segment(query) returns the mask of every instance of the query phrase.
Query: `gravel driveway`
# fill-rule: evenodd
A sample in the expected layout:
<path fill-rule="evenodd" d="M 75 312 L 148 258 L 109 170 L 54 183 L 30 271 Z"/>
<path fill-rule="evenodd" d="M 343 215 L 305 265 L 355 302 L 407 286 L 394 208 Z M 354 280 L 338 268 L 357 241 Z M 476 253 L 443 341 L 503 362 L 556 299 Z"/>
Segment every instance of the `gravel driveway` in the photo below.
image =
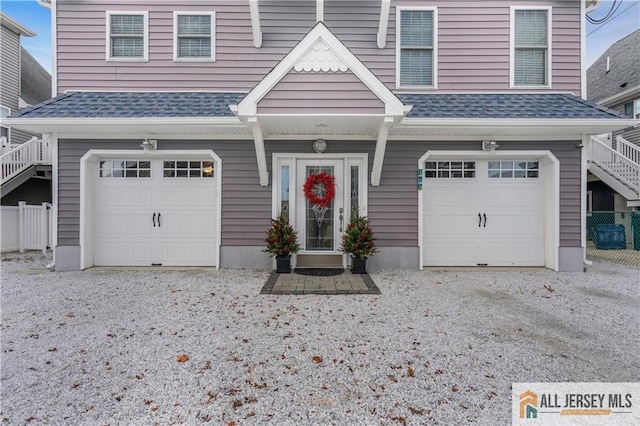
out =
<path fill-rule="evenodd" d="M 519 272 L 452 272 L 384 271 L 370 273 L 383 295 L 331 296 L 258 296 L 269 271 L 226 270 L 45 272 L 41 269 L 50 259 L 33 252 L 3 255 L 1 290 L 1 419 L 4 424 L 154 424 L 292 424 L 511 424 L 511 382 L 580 381 L 638 381 L 640 377 L 640 268 L 596 263 L 587 273 Z"/>

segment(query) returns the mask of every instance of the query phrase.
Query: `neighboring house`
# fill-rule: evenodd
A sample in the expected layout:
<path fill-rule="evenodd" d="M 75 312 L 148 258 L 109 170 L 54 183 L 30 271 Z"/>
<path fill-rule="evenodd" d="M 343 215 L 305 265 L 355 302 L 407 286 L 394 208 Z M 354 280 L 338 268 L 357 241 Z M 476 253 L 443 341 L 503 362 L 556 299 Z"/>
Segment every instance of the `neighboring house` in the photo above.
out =
<path fill-rule="evenodd" d="M 228 268 L 270 268 L 273 262 L 263 251 L 263 239 L 271 218 L 284 210 L 299 233 L 302 250 L 293 260 L 297 265 L 344 265 L 349 261 L 339 250 L 339 241 L 353 210 L 369 216 L 381 250 L 369 260 L 372 268 L 421 268 L 425 266 L 540 266 L 563 271 L 582 271 L 585 250 L 584 199 L 586 168 L 583 147 L 590 135 L 620 130 L 638 122 L 582 99 L 585 1 L 477 1 L 376 0 L 288 2 L 271 0 L 125 3 L 113 0 L 75 1 L 55 0 L 56 98 L 14 114 L 11 123 L 49 134 L 54 148 L 55 261 L 57 270 L 82 269 L 97 265 L 207 265 Z M 324 210 L 304 197 L 303 185 L 323 171 L 335 177 L 335 196 Z"/>
<path fill-rule="evenodd" d="M 19 126 L 13 126 L 6 124 L 6 118 L 21 108 L 39 103 L 51 97 L 51 76 L 21 45 L 21 37 L 32 37 L 37 34 L 4 13 L 0 12 L 1 35 L 0 52 L 0 129 L 2 140 L 2 154 L 6 153 L 13 147 L 24 143 L 35 137 L 41 137 L 40 133 L 27 131 Z M 51 201 L 51 187 L 50 166 L 44 166 L 37 172 L 34 168 L 33 173 L 21 176 L 11 182 L 2 182 L 2 205 L 17 205 L 18 201 L 25 201 L 32 204 L 38 204 Z"/>
<path fill-rule="evenodd" d="M 633 118 L 640 119 L 640 29 L 612 44 L 587 71 L 587 87 L 588 99 Z M 620 184 L 617 180 L 608 181 L 609 185 L 600 180 L 601 170 L 591 170 L 596 174 L 589 174 L 588 191 L 588 209 L 595 211 L 627 211 L 631 210 L 628 204 L 640 207 L 640 203 L 634 202 L 637 198 L 630 197 L 624 192 L 626 187 L 618 188 Z M 631 159 L 640 164 L 640 126 L 631 126 L 600 137 L 607 145 L 619 150 L 626 148 L 638 153 Z M 637 146 L 637 151 L 631 147 L 619 146 L 618 137 L 622 137 L 626 141 Z M 623 195 L 616 191 L 621 190 Z"/>

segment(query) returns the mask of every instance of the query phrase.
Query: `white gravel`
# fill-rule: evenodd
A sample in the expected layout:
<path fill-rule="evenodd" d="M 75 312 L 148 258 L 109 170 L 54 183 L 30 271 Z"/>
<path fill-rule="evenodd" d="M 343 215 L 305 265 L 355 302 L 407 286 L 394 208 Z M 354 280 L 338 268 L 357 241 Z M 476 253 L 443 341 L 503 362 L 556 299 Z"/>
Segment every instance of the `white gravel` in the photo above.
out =
<path fill-rule="evenodd" d="M 45 272 L 49 257 L 34 253 L 2 255 L 1 308 L 1 421 L 5 424 L 262 424 L 270 421 L 274 424 L 511 424 L 511 386 L 512 382 L 579 381 L 638 381 L 640 377 L 640 269 L 607 264 L 595 264 L 587 273 L 519 272 L 452 272 L 384 271 L 370 273 L 383 295 L 333 296 L 292 296 L 258 295 L 270 272 L 237 270 Z M 187 362 L 177 362 L 182 354 L 189 356 Z"/>

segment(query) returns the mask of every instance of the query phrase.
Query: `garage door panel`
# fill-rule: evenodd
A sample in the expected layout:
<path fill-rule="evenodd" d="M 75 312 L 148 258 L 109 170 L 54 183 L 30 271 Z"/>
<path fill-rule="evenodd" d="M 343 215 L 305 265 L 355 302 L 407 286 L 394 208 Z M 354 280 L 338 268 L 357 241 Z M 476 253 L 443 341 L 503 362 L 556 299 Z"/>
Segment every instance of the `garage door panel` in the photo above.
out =
<path fill-rule="evenodd" d="M 529 241 L 521 239 L 507 243 L 503 241 L 492 243 L 487 243 L 487 249 L 484 254 L 486 261 L 489 265 L 502 266 L 540 266 L 544 261 L 544 255 L 542 247 L 538 239 Z M 517 259 L 517 261 L 512 261 L 508 259 Z"/>
<path fill-rule="evenodd" d="M 491 237 L 504 235 L 508 237 L 515 235 L 526 236 L 536 236 L 541 240 L 543 233 L 543 222 L 541 216 L 529 211 L 516 214 L 492 213 L 487 213 L 487 227 L 490 229 Z"/>
<path fill-rule="evenodd" d="M 99 187 L 99 196 L 97 197 L 97 206 L 100 208 L 109 207 L 109 208 L 125 206 L 127 207 L 134 206 L 141 207 L 146 206 L 151 207 L 153 198 L 150 187 L 150 182 L 146 185 L 135 185 L 135 186 L 123 184 L 119 186 L 103 185 Z"/>
<path fill-rule="evenodd" d="M 132 214 L 120 213 L 101 213 L 97 215 L 96 224 L 96 236 L 102 236 L 109 235 L 113 236 L 124 235 L 131 239 L 140 236 L 151 236 L 153 230 L 152 215 L 145 213 Z"/>
<path fill-rule="evenodd" d="M 443 235 L 461 235 L 463 236 L 471 234 L 473 235 L 477 233 L 478 229 L 478 217 L 465 213 L 463 214 L 459 213 L 457 214 L 453 213 L 448 215 L 438 215 L 434 214 L 425 216 L 423 224 L 425 234 L 432 236 Z"/>
<path fill-rule="evenodd" d="M 121 241 L 97 241 L 95 256 L 95 262 L 96 266 L 131 266 L 150 265 L 152 262 L 152 245 L 151 241 L 137 241 L 123 240 Z"/>
<path fill-rule="evenodd" d="M 184 185 L 165 187 L 161 188 L 161 204 L 165 207 L 176 207 L 183 208 L 188 205 L 191 208 L 202 207 L 206 207 L 210 208 L 216 205 L 217 194 L 212 185 L 199 185 L 195 186 L 189 185 L 193 181 L 187 181 Z"/>
<path fill-rule="evenodd" d="M 424 262 L 425 266 L 476 266 L 478 262 L 478 258 L 480 251 L 480 246 L 470 241 L 439 241 L 435 240 L 427 242 L 424 248 Z"/>
<path fill-rule="evenodd" d="M 217 221 L 215 215 L 207 215 L 192 213 L 171 212 L 162 214 L 161 219 L 161 230 L 163 235 L 169 237 L 176 235 L 182 237 L 188 236 L 190 238 L 210 238 L 215 235 L 216 225 Z"/>
<path fill-rule="evenodd" d="M 207 241 L 197 242 L 190 241 L 186 242 L 163 241 L 161 244 L 161 261 L 163 265 L 170 266 L 215 266 L 217 255 L 217 241 L 212 239 Z"/>
<path fill-rule="evenodd" d="M 511 209 L 514 208 L 520 209 L 531 208 L 537 209 L 542 198 L 542 187 L 538 184 L 533 185 L 522 182 L 508 182 L 501 185 L 491 185 L 487 188 L 489 196 L 487 197 L 486 204 L 487 208 L 495 208 L 499 207 Z"/>
<path fill-rule="evenodd" d="M 477 196 L 472 188 L 464 187 L 459 184 L 453 184 L 449 183 L 438 187 L 432 186 L 428 184 L 423 187 L 424 197 L 428 198 L 429 208 L 433 210 L 444 209 L 451 207 L 466 208 L 475 206 L 477 202 Z"/>

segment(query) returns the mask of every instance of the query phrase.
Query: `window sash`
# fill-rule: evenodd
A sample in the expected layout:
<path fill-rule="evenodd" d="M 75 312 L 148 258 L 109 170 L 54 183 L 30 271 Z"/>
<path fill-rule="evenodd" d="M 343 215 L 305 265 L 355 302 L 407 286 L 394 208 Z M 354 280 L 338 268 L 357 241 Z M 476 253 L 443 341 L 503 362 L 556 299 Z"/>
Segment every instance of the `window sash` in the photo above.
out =
<path fill-rule="evenodd" d="M 110 42 L 109 57 L 114 59 L 121 58 L 145 58 L 145 16 L 142 14 L 109 14 L 109 34 Z"/>
<path fill-rule="evenodd" d="M 549 60 L 548 55 L 548 39 L 549 11 L 545 9 L 526 9 L 514 11 L 514 63 L 513 67 L 514 85 L 519 86 L 545 86 L 549 84 L 548 79 Z"/>
<path fill-rule="evenodd" d="M 213 36 L 214 14 L 202 14 L 176 13 L 174 22 L 175 26 L 175 59 L 213 59 Z"/>
<path fill-rule="evenodd" d="M 434 78 L 434 10 L 400 10 L 399 74 L 399 82 L 401 86 L 433 86 Z"/>

